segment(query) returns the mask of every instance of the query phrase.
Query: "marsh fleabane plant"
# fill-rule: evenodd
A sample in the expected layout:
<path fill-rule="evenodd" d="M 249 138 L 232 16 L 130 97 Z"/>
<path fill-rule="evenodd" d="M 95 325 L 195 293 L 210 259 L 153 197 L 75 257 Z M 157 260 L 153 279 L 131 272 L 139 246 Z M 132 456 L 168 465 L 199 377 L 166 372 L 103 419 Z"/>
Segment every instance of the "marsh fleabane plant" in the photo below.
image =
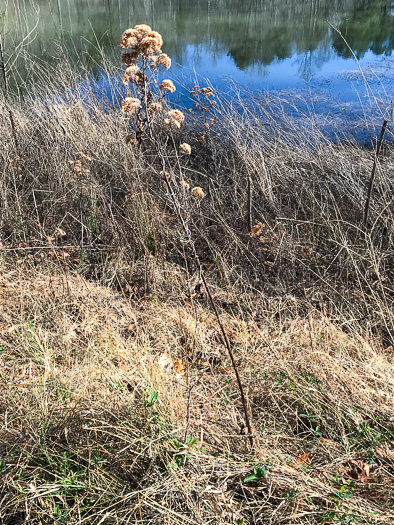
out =
<path fill-rule="evenodd" d="M 127 142 L 135 142 L 141 146 L 145 137 L 153 140 L 151 123 L 162 110 L 162 102 L 166 95 L 175 91 L 175 86 L 171 80 L 165 78 L 156 90 L 157 83 L 155 76 L 160 65 L 169 70 L 172 60 L 160 50 L 163 43 L 162 36 L 143 23 L 125 31 L 122 36 L 120 42 L 121 47 L 132 49 L 122 54 L 122 62 L 128 66 L 123 76 L 123 83 L 131 88 L 130 84 L 135 85 L 134 96 L 125 98 L 122 104 L 122 111 L 130 117 L 130 127 L 134 127 L 136 135 L 129 135 Z M 201 282 L 204 286 L 210 303 L 215 313 L 222 335 L 222 340 L 228 351 L 234 369 L 244 410 L 244 415 L 248 432 L 248 438 L 252 451 L 255 446 L 256 434 L 253 427 L 251 410 L 247 399 L 245 395 L 235 359 L 228 336 L 204 273 L 203 268 L 192 234 L 192 219 L 186 208 L 182 206 L 181 201 L 186 191 L 190 190 L 190 185 L 182 179 L 179 186 L 183 194 L 175 190 L 172 183 L 172 173 L 165 168 L 170 165 L 168 156 L 156 141 L 156 153 L 163 169 L 158 174 L 164 180 L 176 214 L 199 272 Z M 184 115 L 179 109 L 170 109 L 166 114 L 163 124 L 169 130 L 180 128 L 185 119 Z M 190 195 L 197 200 L 198 204 L 206 196 L 203 188 L 196 186 L 190 191 Z M 192 155 L 192 147 L 187 143 L 181 143 L 176 157 L 179 162 L 179 155 L 186 156 Z M 203 96 L 204 101 L 209 100 L 213 94 L 211 88 L 204 88 L 196 93 Z"/>
<path fill-rule="evenodd" d="M 134 96 L 126 97 L 122 103 L 122 111 L 130 117 L 130 127 L 132 132 L 128 137 L 127 142 L 141 145 L 145 137 L 151 135 L 151 125 L 163 111 L 162 102 L 167 95 L 176 91 L 174 83 L 169 79 L 164 79 L 157 88 L 156 75 L 160 67 L 168 70 L 171 66 L 171 60 L 169 56 L 162 52 L 163 38 L 157 31 L 153 31 L 149 25 L 140 24 L 126 30 L 122 35 L 120 42 L 121 47 L 129 50 L 122 53 L 121 60 L 127 66 L 122 78 L 125 85 L 132 91 Z M 169 129 L 179 129 L 184 119 L 184 114 L 179 110 L 168 111 L 164 118 L 164 125 Z"/>

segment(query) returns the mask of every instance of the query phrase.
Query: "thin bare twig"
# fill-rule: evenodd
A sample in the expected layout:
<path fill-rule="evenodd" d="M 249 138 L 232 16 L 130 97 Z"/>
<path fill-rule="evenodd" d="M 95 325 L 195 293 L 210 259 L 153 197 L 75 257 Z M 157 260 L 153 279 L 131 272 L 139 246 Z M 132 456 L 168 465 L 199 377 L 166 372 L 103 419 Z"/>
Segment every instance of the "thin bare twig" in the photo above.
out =
<path fill-rule="evenodd" d="M 370 203 L 372 193 L 376 170 L 378 158 L 383 140 L 384 135 L 388 122 L 387 120 L 384 120 L 381 130 L 380 136 L 378 142 L 373 166 L 369 183 L 368 191 L 364 211 L 364 220 L 363 224 L 365 229 L 367 227 L 368 217 L 369 213 Z"/>
<path fill-rule="evenodd" d="M 223 324 L 209 285 L 204 274 L 203 268 L 192 237 L 190 229 L 181 212 L 181 206 L 171 184 L 170 178 L 163 175 L 176 211 L 177 216 L 186 236 L 187 241 L 199 271 L 200 277 L 204 285 L 208 297 L 214 312 L 222 334 L 222 338 L 230 357 L 235 374 L 240 394 L 243 407 L 245 420 L 248 431 L 248 437 L 252 451 L 255 447 L 255 434 L 253 430 L 251 415 L 251 410 L 247 399 L 245 395 L 242 383 L 233 351 L 225 328 Z M 164 156 L 159 147 L 158 152 L 161 159 L 163 168 L 163 173 L 166 174 L 166 161 Z"/>
<path fill-rule="evenodd" d="M 248 218 L 248 227 L 250 233 L 252 230 L 252 224 L 253 220 L 252 215 L 252 184 L 251 177 L 248 177 L 248 198 L 247 202 Z"/>

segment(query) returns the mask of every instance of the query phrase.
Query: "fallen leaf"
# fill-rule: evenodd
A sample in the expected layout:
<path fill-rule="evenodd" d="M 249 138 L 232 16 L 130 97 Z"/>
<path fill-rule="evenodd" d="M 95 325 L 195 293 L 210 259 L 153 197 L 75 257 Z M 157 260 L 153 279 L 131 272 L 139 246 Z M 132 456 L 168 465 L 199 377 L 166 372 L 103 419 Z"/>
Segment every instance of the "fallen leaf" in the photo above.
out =
<path fill-rule="evenodd" d="M 394 462 L 394 449 L 389 447 L 391 446 L 387 443 L 379 447 L 376 447 L 375 451 L 380 457 L 387 461 Z"/>
<path fill-rule="evenodd" d="M 297 457 L 295 460 L 296 463 L 301 466 L 305 466 L 309 464 L 312 452 L 308 452 Z"/>
<path fill-rule="evenodd" d="M 336 448 L 340 447 L 339 443 L 336 442 L 336 441 L 322 437 L 319 437 L 319 441 L 324 445 L 328 447 L 335 448 Z"/>
<path fill-rule="evenodd" d="M 360 477 L 362 476 L 366 476 L 369 477 L 370 467 L 370 465 L 368 464 L 364 464 L 363 470 L 362 471 Z"/>
<path fill-rule="evenodd" d="M 185 372 L 185 367 L 183 362 L 179 359 L 175 359 L 174 366 L 176 374 L 181 375 L 183 375 Z"/>
<path fill-rule="evenodd" d="M 347 475 L 358 482 L 365 483 L 363 484 L 371 483 L 375 481 L 371 474 L 371 470 L 375 467 L 372 465 L 370 465 L 361 460 L 357 461 L 352 461 L 350 464 L 350 468 L 347 473 Z"/>

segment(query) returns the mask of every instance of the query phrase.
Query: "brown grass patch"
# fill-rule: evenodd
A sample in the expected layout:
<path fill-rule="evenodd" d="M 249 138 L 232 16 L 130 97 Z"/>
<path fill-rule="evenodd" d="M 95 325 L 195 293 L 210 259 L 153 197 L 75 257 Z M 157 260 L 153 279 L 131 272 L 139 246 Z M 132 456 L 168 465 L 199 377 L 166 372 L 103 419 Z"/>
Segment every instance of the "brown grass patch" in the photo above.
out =
<path fill-rule="evenodd" d="M 98 523 L 104 518 L 113 523 L 144 519 L 163 523 L 200 522 L 229 523 L 242 517 L 250 523 L 322 523 L 324 515 L 362 518 L 371 523 L 391 523 L 393 516 L 391 510 L 393 462 L 392 448 L 394 387 L 391 353 L 383 350 L 374 340 L 347 334 L 317 311 L 282 322 L 274 322 L 268 317 L 257 324 L 226 313 L 224 319 L 252 407 L 260 445 L 253 457 L 248 451 L 242 410 L 230 363 L 222 345 L 214 317 L 206 303 L 183 305 L 148 300 L 132 302 L 75 274 L 50 274 L 32 269 L 3 267 L 1 282 L 1 321 L 2 507 L 2 523 L 12 523 L 18 514 L 28 523 L 51 523 L 60 517 L 71 523 Z M 255 481 L 244 481 L 256 466 L 263 468 Z"/>

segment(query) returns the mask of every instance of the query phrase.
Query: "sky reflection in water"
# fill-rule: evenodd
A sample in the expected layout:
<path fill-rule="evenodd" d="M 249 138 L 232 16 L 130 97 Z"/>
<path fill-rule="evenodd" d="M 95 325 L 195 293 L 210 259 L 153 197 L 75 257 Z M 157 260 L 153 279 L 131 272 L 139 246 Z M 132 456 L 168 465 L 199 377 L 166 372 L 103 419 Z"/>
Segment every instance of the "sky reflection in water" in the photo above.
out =
<path fill-rule="evenodd" d="M 200 79 L 207 78 L 221 92 L 227 92 L 231 81 L 254 92 L 267 92 L 291 96 L 307 96 L 317 112 L 345 117 L 364 110 L 374 113 L 374 118 L 380 116 L 375 101 L 371 104 L 371 97 L 352 52 L 354 52 L 375 96 L 381 100 L 381 110 L 388 110 L 394 89 L 394 0 L 85 0 L 69 0 L 59 3 L 55 0 L 36 0 L 41 9 L 37 37 L 29 50 L 45 61 L 57 60 L 53 42 L 61 38 L 71 60 L 94 64 L 100 59 L 96 43 L 116 61 L 120 53 L 118 42 L 123 30 L 138 23 L 148 23 L 164 37 L 163 50 L 173 58 L 172 74 L 191 84 L 196 73 Z M 31 0 L 24 0 L 24 15 L 11 7 L 7 11 L 11 42 L 24 34 L 35 18 Z"/>

